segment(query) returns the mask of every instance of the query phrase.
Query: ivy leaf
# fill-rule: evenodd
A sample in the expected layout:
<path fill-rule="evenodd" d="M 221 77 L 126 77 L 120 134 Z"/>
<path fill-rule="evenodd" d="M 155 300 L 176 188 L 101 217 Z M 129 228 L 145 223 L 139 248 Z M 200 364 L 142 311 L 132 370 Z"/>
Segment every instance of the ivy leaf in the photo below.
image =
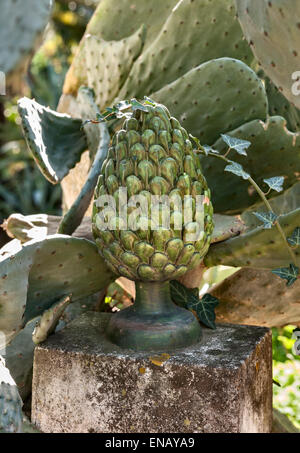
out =
<path fill-rule="evenodd" d="M 205 294 L 200 300 L 199 296 L 199 292 L 198 288 L 191 289 L 187 288 L 183 285 L 177 281 L 171 281 L 171 296 L 173 301 L 178 305 L 185 308 L 196 311 L 199 320 L 208 327 L 214 329 L 216 328 L 215 321 L 215 308 L 219 303 L 218 299 L 214 297 L 209 294 Z"/>
<path fill-rule="evenodd" d="M 297 227 L 294 231 L 291 237 L 287 238 L 288 241 L 293 247 L 298 246 L 300 245 L 300 227 Z"/>
<path fill-rule="evenodd" d="M 115 106 L 116 109 L 120 111 L 127 109 L 131 106 L 130 102 L 127 100 L 123 101 L 121 101 L 117 104 Z"/>
<path fill-rule="evenodd" d="M 132 116 L 133 115 L 132 112 L 125 112 L 121 110 L 116 113 L 116 118 L 120 119 L 123 118 L 130 119 Z"/>
<path fill-rule="evenodd" d="M 104 117 L 101 113 L 97 113 L 96 116 L 96 120 L 100 122 L 104 121 Z"/>
<path fill-rule="evenodd" d="M 184 308 L 188 309 L 190 301 L 198 301 L 199 299 L 199 292 L 198 288 L 191 289 L 186 287 L 176 280 L 174 280 L 170 282 L 171 293 L 171 297 L 174 302 L 178 305 Z"/>
<path fill-rule="evenodd" d="M 299 274 L 299 268 L 293 264 L 290 264 L 288 268 L 280 268 L 270 271 L 274 274 L 278 276 L 283 279 L 287 280 L 287 286 L 291 286 L 295 283 L 298 278 Z"/>
<path fill-rule="evenodd" d="M 233 149 L 238 152 L 238 154 L 242 155 L 247 156 L 247 152 L 246 151 L 249 147 L 251 144 L 251 142 L 233 137 L 229 136 L 230 135 L 221 134 L 222 140 L 232 149 Z"/>
<path fill-rule="evenodd" d="M 204 145 L 202 148 L 204 149 L 206 155 L 208 155 L 210 153 L 216 154 L 220 154 L 218 150 L 213 149 L 212 147 L 208 145 Z"/>
<path fill-rule="evenodd" d="M 199 139 L 191 134 L 189 134 L 189 137 L 193 140 L 197 147 L 197 148 L 202 149 L 202 146 Z"/>
<path fill-rule="evenodd" d="M 280 176 L 282 177 L 274 177 L 267 179 L 262 180 L 269 186 L 269 188 L 278 192 L 280 192 L 283 190 L 284 178 L 284 177 Z"/>
<path fill-rule="evenodd" d="M 209 294 L 205 294 L 200 300 L 198 297 L 198 301 L 189 304 L 189 309 L 195 310 L 200 321 L 208 327 L 213 328 L 211 329 L 216 329 L 215 320 L 216 316 L 215 315 L 215 307 L 219 304 L 219 300 Z"/>
<path fill-rule="evenodd" d="M 243 167 L 239 164 L 235 162 L 231 161 L 231 164 L 226 166 L 224 170 L 225 171 L 230 172 L 238 176 L 244 178 L 242 179 L 247 180 L 251 177 L 250 176 L 247 172 L 244 171 Z"/>
<path fill-rule="evenodd" d="M 155 102 L 153 100 L 146 96 L 144 96 L 145 104 L 152 105 L 150 106 L 155 106 Z"/>
<path fill-rule="evenodd" d="M 268 212 L 253 212 L 253 213 L 257 218 L 263 222 L 263 228 L 266 229 L 271 229 L 274 225 L 278 217 L 274 212 L 270 211 Z"/>
<path fill-rule="evenodd" d="M 143 111 L 148 113 L 149 111 L 148 107 L 142 104 L 134 98 L 131 100 L 132 111 L 139 110 Z"/>

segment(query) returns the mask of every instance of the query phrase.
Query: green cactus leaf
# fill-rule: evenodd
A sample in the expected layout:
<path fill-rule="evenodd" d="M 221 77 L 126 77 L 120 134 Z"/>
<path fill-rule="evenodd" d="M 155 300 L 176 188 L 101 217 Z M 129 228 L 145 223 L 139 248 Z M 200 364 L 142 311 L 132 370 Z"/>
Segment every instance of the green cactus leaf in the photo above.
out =
<path fill-rule="evenodd" d="M 241 220 L 239 216 L 228 216 L 217 214 L 213 214 L 214 229 L 212 234 L 211 243 L 215 243 L 224 241 L 232 237 L 237 236 L 243 233 L 246 229 L 245 223 Z"/>
<path fill-rule="evenodd" d="M 290 261 L 290 256 L 284 242 L 276 228 L 268 229 L 261 228 L 261 221 L 253 215 L 253 212 L 259 212 L 266 207 L 261 203 L 250 208 L 241 215 L 241 220 L 245 222 L 247 229 L 240 235 L 218 243 L 212 244 L 204 260 L 205 265 L 209 267 L 221 264 L 236 267 L 246 267 L 271 270 L 275 267 L 285 267 Z M 300 224 L 300 210 L 299 205 L 300 187 L 300 183 L 296 183 L 293 187 L 269 201 L 273 212 L 279 216 L 278 221 L 285 233 L 286 237 L 290 237 L 294 231 Z M 300 254 L 296 248 L 295 252 L 297 264 L 300 268 Z"/>
<path fill-rule="evenodd" d="M 215 308 L 219 305 L 219 300 L 209 294 L 205 294 L 202 298 L 199 298 L 199 289 L 197 288 L 191 289 L 186 287 L 179 282 L 175 280 L 171 282 L 171 296 L 173 301 L 178 305 L 182 307 L 187 308 L 196 312 L 198 318 L 203 324 L 212 329 L 216 329 L 215 320 Z"/>
<path fill-rule="evenodd" d="M 61 300 L 56 303 L 43 313 L 41 317 L 37 323 L 34 330 L 32 334 L 32 340 L 34 344 L 38 344 L 46 340 L 49 335 L 54 332 L 60 319 L 68 305 L 71 303 L 71 295 L 67 295 L 69 296 L 64 296 Z"/>
<path fill-rule="evenodd" d="M 30 395 L 32 388 L 32 378 L 33 364 L 34 350 L 35 346 L 32 340 L 32 333 L 39 318 L 35 318 L 27 323 L 24 329 L 20 331 L 5 349 L 0 350 L 0 353 L 5 359 L 6 366 L 9 370 L 18 388 L 18 390 L 23 401 Z"/>
<path fill-rule="evenodd" d="M 297 280 L 299 276 L 299 268 L 293 264 L 290 264 L 288 268 L 281 268 L 272 270 L 272 273 L 278 276 L 283 279 L 287 280 L 287 286 L 292 286 Z"/>
<path fill-rule="evenodd" d="M 262 180 L 269 186 L 270 189 L 277 191 L 275 192 L 281 192 L 283 191 L 284 177 L 273 177 L 271 178 Z"/>
<path fill-rule="evenodd" d="M 161 90 L 151 94 L 151 98 L 167 106 L 174 116 L 178 118 L 192 135 L 199 137 L 202 143 L 212 145 L 219 138 L 221 133 L 228 133 L 238 127 L 247 122 L 258 119 L 265 120 L 268 111 L 267 98 L 263 84 L 254 71 L 241 61 L 229 58 L 221 58 L 206 62 L 194 68 L 170 84 L 165 86 Z M 199 107 L 202 113 L 199 115 Z"/>
<path fill-rule="evenodd" d="M 0 330 L 5 334 L 7 344 L 25 325 L 28 321 L 40 315 L 64 296 L 71 294 L 74 301 L 99 291 L 114 279 L 106 267 L 103 260 L 98 253 L 96 245 L 88 240 L 61 235 L 54 235 L 42 240 L 33 240 L 22 246 L 19 241 L 13 240 L 0 250 L 0 278 L 1 282 L 0 297 Z M 0 348 L 5 346 L 0 344 Z"/>
<path fill-rule="evenodd" d="M 300 227 L 297 227 L 293 232 L 292 236 L 288 238 L 287 237 L 288 242 L 293 246 L 291 247 L 296 247 L 300 245 Z"/>
<path fill-rule="evenodd" d="M 276 86 L 272 83 L 270 79 L 264 75 L 262 77 L 259 72 L 259 76 L 263 78 L 268 99 L 269 103 L 269 116 L 281 116 L 285 118 L 287 122 L 287 127 L 290 131 L 295 132 L 300 132 L 300 110 L 296 108 L 293 104 L 289 102 Z"/>
<path fill-rule="evenodd" d="M 228 135 L 222 134 L 221 135 L 221 136 L 224 142 L 228 145 L 230 149 L 233 149 L 238 152 L 238 154 L 245 156 L 247 156 L 247 152 L 246 151 L 249 147 L 251 144 L 251 142 L 245 140 L 237 139 L 236 137 L 232 137 Z"/>
<path fill-rule="evenodd" d="M 134 96 L 141 99 L 145 94 L 150 95 L 165 87 L 184 75 L 192 69 L 210 60 L 225 57 L 229 57 L 244 61 L 250 65 L 253 59 L 253 54 L 245 41 L 239 24 L 235 17 L 234 1 L 230 0 L 215 2 L 213 6 L 209 0 L 190 1 L 184 0 L 176 5 L 161 28 L 155 39 L 136 61 L 122 90 L 119 95 L 120 100 Z M 174 100 L 181 102 L 185 97 L 180 96 Z M 190 89 L 195 97 L 197 91 L 194 87 Z M 179 118 L 178 113 L 173 114 Z M 185 94 L 189 89 L 185 88 Z M 162 102 L 168 106 L 166 102 Z"/>
<path fill-rule="evenodd" d="M 155 2 L 147 0 L 115 0 L 101 0 L 101 1 L 88 25 L 86 32 L 106 41 L 111 41 L 120 40 L 131 35 L 133 31 L 138 29 L 141 25 L 145 24 L 147 31 L 145 42 L 145 47 L 149 46 L 159 33 L 162 26 L 179 0 L 165 0 L 162 2 Z"/>
<path fill-rule="evenodd" d="M 80 224 L 91 202 L 103 162 L 107 156 L 108 148 L 110 141 L 110 136 L 108 132 L 106 124 L 101 124 L 100 127 L 101 133 L 101 137 L 98 149 L 93 163 L 88 175 L 87 179 L 78 196 L 71 207 L 63 218 L 58 229 L 58 233 L 71 235 Z"/>
<path fill-rule="evenodd" d="M 25 97 L 19 100 L 19 111 L 22 121 L 22 125 L 27 144 L 32 153 L 35 160 L 42 173 L 51 183 L 55 184 L 62 180 L 80 159 L 81 153 L 87 149 L 85 132 L 81 129 L 82 124 L 81 120 L 72 118 L 68 115 L 60 114 L 33 101 Z"/>
<path fill-rule="evenodd" d="M 232 173 L 240 177 L 245 180 L 248 180 L 250 176 L 247 172 L 244 171 L 243 167 L 239 164 L 235 162 L 232 162 L 232 163 L 226 166 L 224 170 L 224 171 Z"/>
<path fill-rule="evenodd" d="M 250 141 L 251 145 L 248 150 L 248 157 L 236 155 L 234 160 L 238 163 L 243 166 L 245 172 L 249 173 L 259 186 L 262 187 L 264 183 L 264 179 L 270 178 L 277 174 L 282 174 L 285 178 L 283 188 L 287 189 L 297 182 L 298 178 L 297 170 L 300 166 L 300 133 L 292 133 L 286 129 L 286 122 L 284 118 L 280 117 L 271 117 L 265 122 L 255 120 L 245 124 L 230 133 L 230 135 L 239 138 Z M 215 212 L 227 213 L 240 212 L 258 201 L 259 197 L 248 181 L 238 180 L 236 179 L 233 183 L 232 175 L 224 173 L 226 163 L 221 160 L 210 157 L 201 156 L 201 162 L 204 174 L 211 189 Z M 212 146 L 221 153 L 227 152 L 227 147 L 221 138 Z M 221 184 L 223 190 L 219 190 Z M 270 195 L 275 195 L 275 192 Z"/>
<path fill-rule="evenodd" d="M 6 94 L 11 94 L 20 93 L 22 85 L 24 85 L 24 75 L 31 57 L 34 53 L 35 48 L 39 43 L 42 33 L 48 22 L 53 4 L 52 0 L 40 0 L 37 2 L 34 0 L 28 0 L 25 2 L 22 0 L 7 0 L 1 3 L 0 28 L 0 66 L 1 70 L 6 76 Z M 0 88 L 1 94 L 3 94 L 1 87 Z"/>
<path fill-rule="evenodd" d="M 5 366 L 4 360 L 0 356 L 0 377 L 1 375 L 0 384 L 0 433 L 18 433 L 22 432 L 22 406 L 23 404 L 21 399 L 16 385 L 9 371 Z"/>
<path fill-rule="evenodd" d="M 299 82 L 300 68 L 299 33 L 300 2 L 292 0 L 276 0 L 272 1 L 264 0 L 236 0 L 238 17 L 247 40 L 250 44 L 254 54 L 265 72 L 277 87 L 281 90 L 285 97 L 297 107 L 300 108 L 300 86 Z"/>
<path fill-rule="evenodd" d="M 130 36 L 120 40 L 112 41 L 107 41 L 87 32 L 84 36 L 79 46 L 79 49 L 75 58 L 66 77 L 64 87 L 64 93 L 75 94 L 81 85 L 86 85 L 94 90 L 96 103 L 102 110 L 110 105 L 117 96 L 127 78 L 133 64 L 142 51 L 144 41 L 145 29 L 143 25 Z"/>
<path fill-rule="evenodd" d="M 101 129 L 100 124 L 91 124 L 91 119 L 97 119 L 100 114 L 99 108 L 95 101 L 95 96 L 93 90 L 85 86 L 81 86 L 77 93 L 76 104 L 77 110 L 76 115 L 82 119 L 82 126 L 81 126 L 85 133 L 87 141 L 87 146 L 90 152 L 91 160 L 93 160 L 96 154 L 98 149 L 101 136 Z"/>
<path fill-rule="evenodd" d="M 254 214 L 259 220 L 263 222 L 263 228 L 266 229 L 272 229 L 278 217 L 277 215 L 270 211 L 271 212 L 253 212 L 253 216 Z"/>

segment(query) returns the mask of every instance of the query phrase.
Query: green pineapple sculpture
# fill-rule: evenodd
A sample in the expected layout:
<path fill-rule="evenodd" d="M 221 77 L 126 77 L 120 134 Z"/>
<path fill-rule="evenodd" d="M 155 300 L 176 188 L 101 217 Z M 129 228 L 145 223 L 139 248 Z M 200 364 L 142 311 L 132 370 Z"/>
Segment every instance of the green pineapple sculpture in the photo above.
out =
<path fill-rule="evenodd" d="M 200 161 L 185 130 L 163 105 L 148 101 L 138 109 L 134 109 L 131 117 L 124 121 L 123 128 L 114 135 L 107 157 L 103 164 L 96 189 L 93 216 L 93 232 L 97 245 L 109 268 L 117 275 L 124 276 L 136 282 L 136 299 L 134 305 L 112 316 L 107 329 L 107 334 L 111 341 L 122 347 L 138 350 L 168 350 L 187 346 L 196 342 L 201 338 L 201 330 L 198 321 L 192 313 L 176 305 L 171 302 L 169 281 L 181 277 L 189 270 L 199 265 L 208 250 L 213 229 L 213 209 L 210 200 L 210 193 L 201 170 Z"/>

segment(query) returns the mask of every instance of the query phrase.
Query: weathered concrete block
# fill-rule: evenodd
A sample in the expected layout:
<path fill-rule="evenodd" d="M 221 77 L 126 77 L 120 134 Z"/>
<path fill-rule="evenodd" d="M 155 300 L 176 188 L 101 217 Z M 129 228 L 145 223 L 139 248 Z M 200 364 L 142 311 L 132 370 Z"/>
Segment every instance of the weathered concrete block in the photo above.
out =
<path fill-rule="evenodd" d="M 122 350 L 105 339 L 103 332 L 110 315 L 90 312 L 80 317 L 36 348 L 34 366 L 32 412 L 32 420 L 43 432 L 100 432 L 129 433 L 142 432 L 147 433 L 258 432 L 270 432 L 272 421 L 272 374 L 271 333 L 267 328 L 226 324 L 217 326 L 217 330 L 204 329 L 204 335 L 200 344 L 171 354 L 136 353 Z"/>

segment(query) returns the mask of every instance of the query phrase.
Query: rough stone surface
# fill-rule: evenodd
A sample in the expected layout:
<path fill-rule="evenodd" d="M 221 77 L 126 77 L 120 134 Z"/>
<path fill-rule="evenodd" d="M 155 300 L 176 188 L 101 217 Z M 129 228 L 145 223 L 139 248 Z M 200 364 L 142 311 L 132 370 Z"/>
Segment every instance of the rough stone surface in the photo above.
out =
<path fill-rule="evenodd" d="M 74 320 L 64 329 L 36 348 L 34 366 L 32 412 L 32 421 L 44 432 L 155 433 L 250 432 L 270 432 L 272 421 L 272 374 L 271 333 L 267 328 L 226 324 L 218 325 L 216 330 L 205 329 L 202 341 L 197 345 L 171 354 L 143 353 L 122 350 L 105 339 L 103 332 L 111 315 L 89 312 Z"/>

